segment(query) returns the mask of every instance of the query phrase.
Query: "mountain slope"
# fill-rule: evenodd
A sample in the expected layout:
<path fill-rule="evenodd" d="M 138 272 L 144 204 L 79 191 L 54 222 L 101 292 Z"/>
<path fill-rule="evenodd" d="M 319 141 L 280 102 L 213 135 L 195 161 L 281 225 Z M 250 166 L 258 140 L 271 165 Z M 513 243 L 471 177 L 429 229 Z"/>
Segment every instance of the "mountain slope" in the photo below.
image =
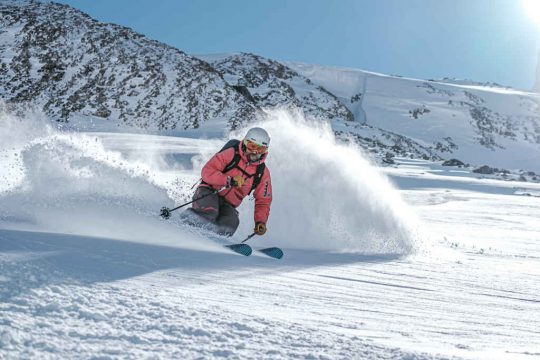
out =
<path fill-rule="evenodd" d="M 216 71 L 206 63 L 169 46 L 150 40 L 128 28 L 97 22 L 81 12 L 68 6 L 52 3 L 24 2 L 8 2 L 0 5 L 0 97 L 11 103 L 30 103 L 38 106 L 54 119 L 65 121 L 77 115 L 84 115 L 121 121 L 136 127 L 154 129 L 196 128 L 208 121 L 218 120 L 234 128 L 239 123 L 250 119 L 255 113 L 256 107 L 226 83 Z"/>
<path fill-rule="evenodd" d="M 224 76 L 225 80 L 231 85 L 243 90 L 247 96 L 259 106 L 264 108 L 287 107 L 296 107 L 302 109 L 306 115 L 321 119 L 348 121 L 354 120 L 353 114 L 331 93 L 322 87 L 315 85 L 307 78 L 302 76 L 282 63 L 252 54 L 236 54 L 198 56 L 209 63 Z"/>
<path fill-rule="evenodd" d="M 361 125 L 351 125 L 344 130 L 372 143 L 387 143 L 397 155 L 418 157 L 423 156 L 445 158 L 456 157 L 473 164 L 487 164 L 513 169 L 540 170 L 540 95 L 505 88 L 458 85 L 388 76 L 359 70 L 294 63 L 286 63 L 289 67 L 335 94 L 354 114 L 365 113 L 365 122 Z M 405 140 L 414 146 L 401 146 L 396 139 Z M 392 140 L 388 132 L 399 135 Z M 413 147 L 421 150 L 415 153 Z"/>

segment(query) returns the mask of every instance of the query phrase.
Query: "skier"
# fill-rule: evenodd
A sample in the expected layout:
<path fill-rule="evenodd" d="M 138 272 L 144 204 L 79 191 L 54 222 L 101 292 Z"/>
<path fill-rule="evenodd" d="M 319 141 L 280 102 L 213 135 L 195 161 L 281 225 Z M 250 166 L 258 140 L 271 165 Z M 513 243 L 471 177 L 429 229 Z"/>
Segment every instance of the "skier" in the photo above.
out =
<path fill-rule="evenodd" d="M 193 199 L 204 197 L 193 202 L 192 207 L 186 210 L 182 215 L 183 219 L 192 225 L 205 227 L 221 235 L 232 236 L 235 232 L 239 224 L 239 220 L 237 208 L 245 197 L 253 191 L 255 201 L 254 220 L 255 224 L 254 231 L 257 235 L 263 235 L 267 230 L 266 224 L 268 219 L 272 200 L 272 187 L 269 169 L 265 165 L 270 139 L 268 133 L 262 128 L 254 127 L 249 130 L 242 141 L 236 140 L 231 140 L 205 164 L 202 170 L 202 180 L 195 193 Z M 216 189 L 221 191 L 212 194 Z"/>

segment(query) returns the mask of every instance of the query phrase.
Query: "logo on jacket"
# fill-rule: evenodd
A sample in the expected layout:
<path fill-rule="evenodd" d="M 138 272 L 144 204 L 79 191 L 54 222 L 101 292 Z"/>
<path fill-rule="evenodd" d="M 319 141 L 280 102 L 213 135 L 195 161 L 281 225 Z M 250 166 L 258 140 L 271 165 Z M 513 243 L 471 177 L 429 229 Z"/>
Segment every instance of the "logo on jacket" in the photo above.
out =
<path fill-rule="evenodd" d="M 269 181 L 265 182 L 265 185 L 263 197 L 268 197 L 268 182 Z"/>

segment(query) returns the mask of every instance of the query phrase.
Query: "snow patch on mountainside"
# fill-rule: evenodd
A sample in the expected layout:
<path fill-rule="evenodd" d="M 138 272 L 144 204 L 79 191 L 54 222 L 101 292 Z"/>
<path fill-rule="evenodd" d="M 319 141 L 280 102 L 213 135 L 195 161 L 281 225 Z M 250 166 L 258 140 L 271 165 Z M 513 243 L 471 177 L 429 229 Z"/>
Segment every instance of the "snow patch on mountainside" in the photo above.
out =
<path fill-rule="evenodd" d="M 398 142 L 386 150 L 394 155 L 440 159 L 457 158 L 469 163 L 480 165 L 487 164 L 508 169 L 540 170 L 540 96 L 536 94 L 498 88 L 458 85 L 388 76 L 359 70 L 287 62 L 289 67 L 335 94 L 355 114 L 365 110 L 366 118 L 364 125 L 346 124 L 349 129 L 338 129 L 360 137 L 364 143 L 371 141 L 373 148 L 385 149 L 377 144 L 390 138 L 383 132 L 391 132 L 401 137 L 409 145 L 403 146 Z M 372 132 L 377 129 L 378 135 Z"/>

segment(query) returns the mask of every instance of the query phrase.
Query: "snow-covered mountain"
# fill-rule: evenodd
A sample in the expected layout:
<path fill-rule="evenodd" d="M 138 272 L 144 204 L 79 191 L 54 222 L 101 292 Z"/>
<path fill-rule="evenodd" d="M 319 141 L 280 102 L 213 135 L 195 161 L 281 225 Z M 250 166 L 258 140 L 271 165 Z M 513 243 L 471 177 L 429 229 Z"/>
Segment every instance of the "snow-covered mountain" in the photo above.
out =
<path fill-rule="evenodd" d="M 225 122 L 234 129 L 239 122 L 251 120 L 257 108 L 233 88 L 208 64 L 177 49 L 149 39 L 125 27 L 97 22 L 83 13 L 69 6 L 59 4 L 20 1 L 0 3 L 0 96 L 10 103 L 30 103 L 38 106 L 54 119 L 64 121 L 83 115 L 119 121 L 137 127 L 153 129 L 197 128 L 205 122 L 218 121 Z"/>
<path fill-rule="evenodd" d="M 376 152 L 383 150 L 390 152 L 394 155 L 421 157 L 434 159 L 457 158 L 472 164 L 488 164 L 509 169 L 519 169 L 540 170 L 540 95 L 533 93 L 492 86 L 462 85 L 397 77 L 351 69 L 293 63 L 286 64 L 315 83 L 320 85 L 337 96 L 355 114 L 365 114 L 364 123 L 345 124 L 345 128 L 336 128 L 336 130 L 355 134 L 359 142 Z"/>
<path fill-rule="evenodd" d="M 252 54 L 240 54 L 199 56 L 206 61 L 222 74 L 227 82 L 236 87 L 259 106 L 265 108 L 292 106 L 302 109 L 306 115 L 317 118 L 341 121 L 353 121 L 354 117 L 347 107 L 342 103 L 331 93 L 321 86 L 315 85 L 307 78 L 300 75 L 295 71 L 279 62 Z"/>
<path fill-rule="evenodd" d="M 499 169 L 489 170 L 504 177 L 510 168 L 521 180 L 534 180 L 540 169 L 540 95 L 494 85 L 446 78 L 440 81 L 411 79 L 351 69 L 283 62 L 245 53 L 235 54 L 191 56 L 179 50 L 145 37 L 125 27 L 97 22 L 81 12 L 65 5 L 22 1 L 7 1 L 0 6 L 0 97 L 10 104 L 30 104 L 44 110 L 52 119 L 82 123 L 99 121 L 155 131 L 174 131 L 178 135 L 184 130 L 206 131 L 215 130 L 212 135 L 219 136 L 256 118 L 262 108 L 286 107 L 300 109 L 308 116 L 331 124 L 335 132 L 341 139 L 358 143 L 379 160 L 390 163 L 395 156 L 429 159 L 439 161 L 456 158 L 474 168 L 484 165 Z"/>

